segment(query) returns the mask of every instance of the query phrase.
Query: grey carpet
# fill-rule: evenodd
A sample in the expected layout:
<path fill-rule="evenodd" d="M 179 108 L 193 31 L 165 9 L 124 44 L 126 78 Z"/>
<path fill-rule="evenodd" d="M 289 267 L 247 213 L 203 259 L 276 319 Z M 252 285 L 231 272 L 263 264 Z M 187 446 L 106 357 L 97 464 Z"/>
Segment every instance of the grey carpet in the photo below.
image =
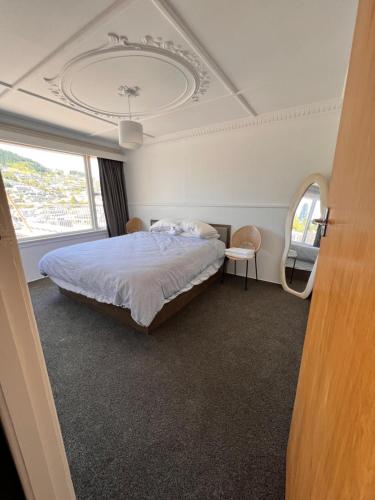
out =
<path fill-rule="evenodd" d="M 61 295 L 52 283 L 45 279 L 30 285 L 30 289 L 77 496 L 81 499 L 150 499 L 170 500 L 185 499 L 283 499 L 284 493 L 286 447 L 309 303 L 284 292 L 278 285 L 249 281 L 249 290 L 244 292 L 242 279 L 228 276 L 223 284 L 215 284 L 151 336 L 133 332 L 115 321 Z"/>

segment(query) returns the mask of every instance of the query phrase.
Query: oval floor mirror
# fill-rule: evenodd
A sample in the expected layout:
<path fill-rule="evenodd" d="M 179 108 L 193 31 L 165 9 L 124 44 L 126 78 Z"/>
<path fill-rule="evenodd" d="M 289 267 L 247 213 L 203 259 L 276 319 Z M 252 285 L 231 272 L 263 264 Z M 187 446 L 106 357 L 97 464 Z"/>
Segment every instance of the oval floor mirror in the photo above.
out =
<path fill-rule="evenodd" d="M 284 290 L 301 298 L 307 298 L 311 293 L 313 286 L 323 226 L 314 222 L 315 219 L 325 219 L 327 212 L 327 198 L 328 184 L 326 178 L 320 174 L 311 174 L 302 184 L 293 199 L 287 216 L 285 228 L 285 245 L 281 263 L 281 282 Z"/>

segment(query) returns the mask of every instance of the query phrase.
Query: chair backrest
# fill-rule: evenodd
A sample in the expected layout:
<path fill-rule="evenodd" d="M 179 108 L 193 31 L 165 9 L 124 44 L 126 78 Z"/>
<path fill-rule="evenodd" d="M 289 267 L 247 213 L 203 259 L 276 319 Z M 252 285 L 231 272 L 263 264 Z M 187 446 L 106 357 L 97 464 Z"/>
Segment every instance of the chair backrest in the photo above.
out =
<path fill-rule="evenodd" d="M 255 226 L 251 225 L 247 225 L 242 227 L 236 231 L 233 235 L 231 239 L 231 247 L 248 248 L 252 248 L 256 252 L 258 251 L 261 245 L 261 235 L 259 229 Z"/>
<path fill-rule="evenodd" d="M 126 229 L 127 233 L 131 233 L 141 231 L 143 225 L 142 220 L 136 217 L 130 219 L 129 220 L 126 224 Z"/>

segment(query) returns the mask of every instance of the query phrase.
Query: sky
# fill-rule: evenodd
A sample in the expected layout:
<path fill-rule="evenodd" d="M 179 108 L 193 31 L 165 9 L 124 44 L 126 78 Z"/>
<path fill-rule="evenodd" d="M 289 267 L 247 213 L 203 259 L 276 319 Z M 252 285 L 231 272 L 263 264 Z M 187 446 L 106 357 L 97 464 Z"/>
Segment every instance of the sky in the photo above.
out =
<path fill-rule="evenodd" d="M 3 142 L 0 142 L 0 149 L 10 151 L 19 155 L 33 160 L 48 168 L 60 169 L 67 173 L 72 170 L 84 171 L 84 160 L 82 156 L 65 153 L 46 150 L 11 144 Z"/>

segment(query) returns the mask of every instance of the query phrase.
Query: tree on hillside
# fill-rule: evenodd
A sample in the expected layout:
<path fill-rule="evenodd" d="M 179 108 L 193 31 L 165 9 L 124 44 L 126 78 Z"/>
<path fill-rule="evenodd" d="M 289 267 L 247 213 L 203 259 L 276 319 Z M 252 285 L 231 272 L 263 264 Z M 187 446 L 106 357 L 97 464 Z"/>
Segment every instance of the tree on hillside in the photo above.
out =
<path fill-rule="evenodd" d="M 39 173 L 44 173 L 50 170 L 39 163 L 29 158 L 21 156 L 8 150 L 0 149 L 0 166 L 5 165 L 11 166 L 14 163 L 20 162 L 24 162 L 30 166 L 33 170 Z"/>

